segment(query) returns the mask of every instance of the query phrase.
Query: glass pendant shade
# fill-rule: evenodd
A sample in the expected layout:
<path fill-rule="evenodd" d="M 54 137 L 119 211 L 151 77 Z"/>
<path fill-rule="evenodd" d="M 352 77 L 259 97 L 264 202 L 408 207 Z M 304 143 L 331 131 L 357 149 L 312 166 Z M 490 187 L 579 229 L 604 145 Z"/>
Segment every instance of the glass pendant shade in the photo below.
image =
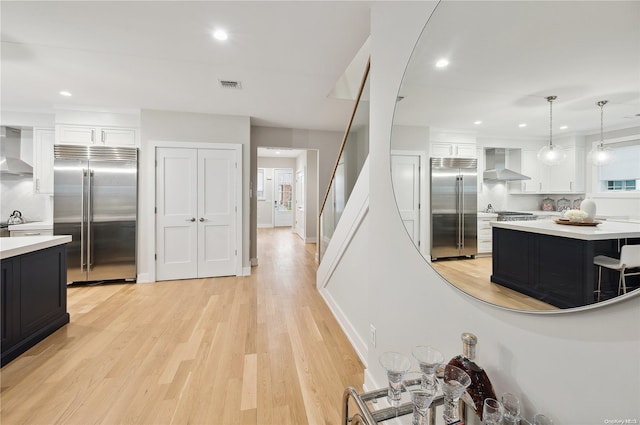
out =
<path fill-rule="evenodd" d="M 540 161 L 547 165 L 552 166 L 561 164 L 565 160 L 567 156 L 565 150 L 561 146 L 557 145 L 553 145 L 549 144 L 551 145 L 546 145 L 539 150 L 537 157 Z"/>
<path fill-rule="evenodd" d="M 601 111 L 600 139 L 599 144 L 595 146 L 589 153 L 588 156 L 594 165 L 604 165 L 613 162 L 613 155 L 612 151 L 609 147 L 604 145 L 603 130 L 603 107 L 608 103 L 607 99 L 596 103 L 596 105 L 600 107 Z"/>
<path fill-rule="evenodd" d="M 550 111 L 549 144 L 540 149 L 537 155 L 538 160 L 549 166 L 553 166 L 561 164 L 566 159 L 567 155 L 565 150 L 561 146 L 553 144 L 552 129 L 552 120 L 553 116 L 552 111 L 552 103 L 558 97 L 554 96 L 549 96 L 545 99 L 549 102 Z"/>

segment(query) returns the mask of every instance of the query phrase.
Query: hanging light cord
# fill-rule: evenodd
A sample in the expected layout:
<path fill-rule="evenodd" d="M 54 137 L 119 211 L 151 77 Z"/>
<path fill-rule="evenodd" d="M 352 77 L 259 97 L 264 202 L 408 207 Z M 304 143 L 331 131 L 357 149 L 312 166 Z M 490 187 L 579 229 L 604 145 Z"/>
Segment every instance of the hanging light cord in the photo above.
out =
<path fill-rule="evenodd" d="M 607 100 L 603 100 L 598 102 L 597 103 L 601 110 L 601 118 L 600 139 L 600 148 L 603 148 L 604 144 L 603 131 L 603 111 L 604 107 L 608 102 Z"/>
<path fill-rule="evenodd" d="M 556 101 L 557 96 L 549 96 L 546 98 L 549 103 L 550 107 L 550 121 L 549 119 L 550 125 L 550 131 L 549 146 L 551 150 L 552 148 L 552 127 L 553 129 L 552 122 L 552 104 L 555 99 Z"/>

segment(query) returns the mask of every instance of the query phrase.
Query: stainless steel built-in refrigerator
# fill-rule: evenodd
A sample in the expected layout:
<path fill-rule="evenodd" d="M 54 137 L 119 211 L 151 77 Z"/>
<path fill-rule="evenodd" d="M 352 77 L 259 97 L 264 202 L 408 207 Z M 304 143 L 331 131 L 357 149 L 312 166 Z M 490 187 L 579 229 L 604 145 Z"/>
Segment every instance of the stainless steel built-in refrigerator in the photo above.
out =
<path fill-rule="evenodd" d="M 72 235 L 72 242 L 67 245 L 67 282 L 86 282 L 114 280 L 136 280 L 137 181 L 138 161 L 136 148 L 70 145 L 54 145 L 54 234 Z"/>
<path fill-rule="evenodd" d="M 477 160 L 464 158 L 431 158 L 431 196 L 430 200 L 431 212 L 431 260 L 442 258 L 460 257 L 465 256 L 472 257 L 477 254 Z"/>

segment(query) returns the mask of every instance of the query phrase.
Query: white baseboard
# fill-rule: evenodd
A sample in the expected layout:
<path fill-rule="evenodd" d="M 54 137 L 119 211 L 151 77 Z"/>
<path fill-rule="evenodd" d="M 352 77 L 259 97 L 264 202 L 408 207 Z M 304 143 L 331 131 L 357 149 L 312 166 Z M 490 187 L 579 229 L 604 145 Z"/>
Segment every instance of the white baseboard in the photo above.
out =
<path fill-rule="evenodd" d="M 328 289 L 323 287 L 319 289 L 319 292 L 343 331 L 366 369 L 368 362 L 368 347 L 363 338 L 359 334 L 340 307 L 329 292 Z"/>
<path fill-rule="evenodd" d="M 251 258 L 250 261 L 252 267 L 258 266 L 258 259 L 257 257 L 255 258 Z"/>
<path fill-rule="evenodd" d="M 148 273 L 141 273 L 137 275 L 136 283 L 153 283 L 153 282 L 150 278 Z"/>
<path fill-rule="evenodd" d="M 317 237 L 308 237 L 305 239 L 305 243 L 317 243 Z"/>
<path fill-rule="evenodd" d="M 250 276 L 251 274 L 251 267 L 243 267 L 242 270 L 242 276 Z"/>

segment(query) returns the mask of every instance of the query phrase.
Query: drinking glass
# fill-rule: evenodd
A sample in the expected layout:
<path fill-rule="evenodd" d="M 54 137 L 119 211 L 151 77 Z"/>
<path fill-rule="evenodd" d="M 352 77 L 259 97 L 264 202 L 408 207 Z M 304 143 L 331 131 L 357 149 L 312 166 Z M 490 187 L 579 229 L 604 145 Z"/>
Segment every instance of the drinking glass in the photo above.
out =
<path fill-rule="evenodd" d="M 436 374 L 437 369 L 444 360 L 442 353 L 432 347 L 426 346 L 415 346 L 412 351 L 413 357 L 418 361 L 420 369 L 422 372 L 422 385 L 426 388 L 431 387 L 437 383 Z"/>
<path fill-rule="evenodd" d="M 514 394 L 506 392 L 501 395 L 501 401 L 503 408 L 504 419 L 505 425 L 518 425 L 518 421 L 520 416 L 520 403 L 518 398 Z"/>
<path fill-rule="evenodd" d="M 543 414 L 536 414 L 533 418 L 533 425 L 553 425 L 553 421 L 548 417 Z"/>
<path fill-rule="evenodd" d="M 502 404 L 498 400 L 491 398 L 486 398 L 484 401 L 482 419 L 482 425 L 501 425 L 503 416 L 503 411 Z"/>
<path fill-rule="evenodd" d="M 402 381 L 402 386 L 410 396 L 410 398 L 414 407 L 413 412 L 413 418 L 412 425 L 428 425 L 427 418 L 427 413 L 430 406 L 438 391 L 438 386 L 437 382 L 433 385 L 425 388 L 422 384 L 422 372 L 406 372 Z"/>
<path fill-rule="evenodd" d="M 380 355 L 379 362 L 386 371 L 388 380 L 388 394 L 387 398 L 391 406 L 399 406 L 401 398 L 401 382 L 404 375 L 409 369 L 411 365 L 410 358 L 401 353 L 395 352 L 385 352 Z"/>
<path fill-rule="evenodd" d="M 444 395 L 444 411 L 443 416 L 446 424 L 450 424 L 455 423 L 460 420 L 459 415 L 459 399 L 471 382 L 471 379 L 465 371 L 455 366 L 447 364 L 444 369 L 442 384 L 442 391 Z"/>

